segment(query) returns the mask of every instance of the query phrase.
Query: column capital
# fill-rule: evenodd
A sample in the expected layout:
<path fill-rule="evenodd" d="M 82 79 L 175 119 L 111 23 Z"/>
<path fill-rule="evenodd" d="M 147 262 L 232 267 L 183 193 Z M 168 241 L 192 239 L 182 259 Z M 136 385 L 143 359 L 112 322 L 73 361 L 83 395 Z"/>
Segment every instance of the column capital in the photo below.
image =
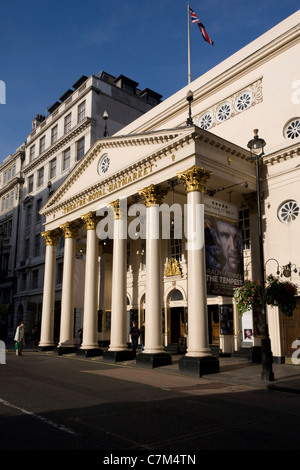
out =
<path fill-rule="evenodd" d="M 40 234 L 45 240 L 46 246 L 56 246 L 59 238 L 61 235 L 61 234 L 60 230 L 56 229 L 52 230 L 46 231 Z"/>
<path fill-rule="evenodd" d="M 153 184 L 143 189 L 138 191 L 140 196 L 141 195 L 144 199 L 146 204 L 146 208 L 156 204 L 161 204 L 163 200 L 163 197 L 169 192 L 168 188 L 164 188 L 160 186 Z"/>
<path fill-rule="evenodd" d="M 96 216 L 96 213 L 91 211 L 91 212 L 88 213 L 80 217 L 84 221 L 87 230 L 96 230 L 96 227 L 101 218 L 101 217 Z"/>
<path fill-rule="evenodd" d="M 108 208 L 109 206 L 112 210 L 114 214 L 114 219 L 116 219 L 116 220 L 121 218 L 122 214 L 120 206 L 120 199 L 113 201 L 108 204 Z"/>
<path fill-rule="evenodd" d="M 205 187 L 207 180 L 211 177 L 212 172 L 208 171 L 195 165 L 189 169 L 182 172 L 177 173 L 178 178 L 183 180 L 187 192 L 198 191 L 204 193 L 205 191 Z"/>
<path fill-rule="evenodd" d="M 80 225 L 79 221 L 76 221 L 72 222 L 67 222 L 61 225 L 60 224 L 60 228 L 63 232 L 65 238 L 76 238 Z"/>

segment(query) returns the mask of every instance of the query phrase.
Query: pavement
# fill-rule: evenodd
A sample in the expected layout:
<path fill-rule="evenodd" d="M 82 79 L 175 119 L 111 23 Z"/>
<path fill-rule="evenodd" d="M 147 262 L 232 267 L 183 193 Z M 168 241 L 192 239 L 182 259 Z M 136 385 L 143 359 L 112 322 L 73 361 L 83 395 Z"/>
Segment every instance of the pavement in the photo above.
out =
<path fill-rule="evenodd" d="M 206 375 L 199 378 L 195 377 L 189 376 L 193 381 L 193 386 L 197 388 L 222 388 L 226 384 L 230 390 L 230 386 L 252 389 L 266 389 L 295 394 L 300 394 L 300 360 L 298 364 L 282 364 L 272 363 L 272 369 L 275 379 L 271 381 L 262 377 L 262 364 L 252 362 L 247 359 L 233 356 L 229 357 L 219 357 L 219 363 L 220 369 L 219 373 Z M 130 368 L 134 376 L 136 371 L 136 381 L 143 382 L 143 371 L 145 376 L 145 380 L 149 380 L 151 376 L 151 372 L 156 371 L 153 375 L 153 381 L 158 374 L 161 380 L 165 374 L 166 384 L 175 383 L 178 387 L 189 378 L 179 371 L 179 361 L 182 355 L 172 355 L 172 364 L 153 369 L 143 368 L 139 365 L 137 365 L 135 360 L 129 360 L 113 364 L 114 368 L 119 368 L 120 379 L 122 375 L 122 369 L 126 369 Z M 65 354 L 64 357 L 77 360 L 90 361 L 111 367 L 111 363 L 104 362 L 102 356 L 85 358 L 84 356 L 75 354 Z M 14 342 L 9 339 L 5 341 L 6 353 L 10 354 L 14 354 Z M 24 356 L 28 352 L 34 352 L 32 344 L 28 342 L 25 346 L 24 351 Z M 59 355 L 55 350 L 51 352 L 44 352 L 38 351 L 37 354 L 50 355 Z"/>

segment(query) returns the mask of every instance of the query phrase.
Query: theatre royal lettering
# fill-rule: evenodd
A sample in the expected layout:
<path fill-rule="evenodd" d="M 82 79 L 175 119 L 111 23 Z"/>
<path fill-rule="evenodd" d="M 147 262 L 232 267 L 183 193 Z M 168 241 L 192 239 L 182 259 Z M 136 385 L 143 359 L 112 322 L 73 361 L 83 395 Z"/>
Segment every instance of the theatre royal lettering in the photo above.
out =
<path fill-rule="evenodd" d="M 138 180 L 143 177 L 151 173 L 154 165 L 150 164 L 146 167 L 133 172 L 131 174 L 121 177 L 120 177 L 113 181 L 105 184 L 95 191 L 92 192 L 70 204 L 62 210 L 65 215 L 66 214 L 87 204 L 101 198 L 102 197 L 133 182 Z"/>

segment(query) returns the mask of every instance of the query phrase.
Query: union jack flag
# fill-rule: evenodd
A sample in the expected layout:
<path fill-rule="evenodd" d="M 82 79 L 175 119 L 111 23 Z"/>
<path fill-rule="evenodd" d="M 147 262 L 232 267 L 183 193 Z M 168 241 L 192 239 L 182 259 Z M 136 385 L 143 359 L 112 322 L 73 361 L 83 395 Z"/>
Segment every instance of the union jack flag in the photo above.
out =
<path fill-rule="evenodd" d="M 205 41 L 207 41 L 209 44 L 214 45 L 214 43 L 210 38 L 207 33 L 204 26 L 200 21 L 198 17 L 194 11 L 190 8 L 190 11 L 192 23 L 198 24 L 199 29 Z"/>

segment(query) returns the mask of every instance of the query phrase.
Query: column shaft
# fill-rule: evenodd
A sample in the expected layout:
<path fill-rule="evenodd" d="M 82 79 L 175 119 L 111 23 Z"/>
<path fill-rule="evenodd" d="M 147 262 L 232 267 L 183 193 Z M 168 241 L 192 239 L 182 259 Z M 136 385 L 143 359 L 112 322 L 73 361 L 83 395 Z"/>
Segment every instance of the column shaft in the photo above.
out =
<path fill-rule="evenodd" d="M 83 341 L 80 349 L 90 349 L 98 347 L 97 331 L 98 297 L 99 264 L 98 261 L 98 240 L 95 229 L 87 230 L 86 262 L 85 275 L 84 309 L 83 324 Z"/>
<path fill-rule="evenodd" d="M 152 205 L 146 208 L 147 216 L 146 226 L 147 228 L 146 251 L 146 308 L 145 321 L 146 325 L 145 332 L 145 347 L 143 353 L 148 353 L 152 354 L 164 352 L 162 341 L 162 313 L 161 290 L 161 266 L 159 228 L 159 205 Z"/>
<path fill-rule="evenodd" d="M 65 238 L 64 256 L 63 277 L 62 293 L 61 312 L 61 319 L 60 336 L 59 347 L 63 347 L 74 348 L 74 299 L 75 277 L 75 246 L 76 238 Z"/>
<path fill-rule="evenodd" d="M 115 218 L 114 223 L 113 261 L 112 282 L 112 293 L 111 316 L 111 334 L 109 351 L 122 351 L 127 349 L 126 334 L 126 322 L 127 312 L 126 308 L 127 302 L 127 268 L 126 245 L 127 242 L 125 237 L 126 223 L 126 219 L 121 217 L 122 218 Z"/>
<path fill-rule="evenodd" d="M 204 233 L 204 209 L 202 201 L 202 193 L 198 191 L 188 192 L 187 198 L 188 214 L 187 226 L 188 250 L 188 343 L 187 356 L 203 356 L 210 355 L 208 332 L 207 303 L 206 282 L 205 252 Z"/>
<path fill-rule="evenodd" d="M 55 292 L 55 279 L 56 257 L 56 245 L 46 245 L 45 262 L 44 283 L 43 296 L 42 317 L 41 322 L 41 335 L 40 340 L 39 347 L 45 348 L 49 348 L 54 347 L 54 314 Z"/>

